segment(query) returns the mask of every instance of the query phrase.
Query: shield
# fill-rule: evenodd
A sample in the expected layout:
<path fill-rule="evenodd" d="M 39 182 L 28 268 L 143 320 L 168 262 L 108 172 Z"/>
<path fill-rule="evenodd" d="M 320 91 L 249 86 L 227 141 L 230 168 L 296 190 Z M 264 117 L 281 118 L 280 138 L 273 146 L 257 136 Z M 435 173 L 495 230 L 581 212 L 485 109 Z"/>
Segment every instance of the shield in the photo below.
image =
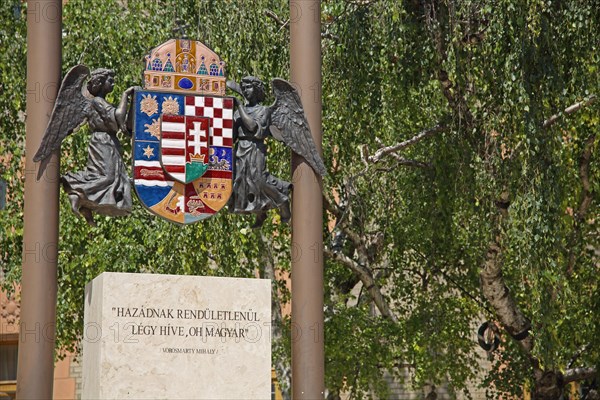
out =
<path fill-rule="evenodd" d="M 208 170 L 208 157 L 209 119 L 204 117 L 181 115 L 163 115 L 161 118 L 161 158 L 160 162 L 168 177 L 176 181 L 187 184 L 201 177 Z"/>
<path fill-rule="evenodd" d="M 158 216 L 179 224 L 188 224 L 210 217 L 224 207 L 232 193 L 233 154 L 233 98 L 224 96 L 226 87 L 225 64 L 216 53 L 201 42 L 187 39 L 171 39 L 155 48 L 147 55 L 144 73 L 144 89 L 136 91 L 134 98 L 133 129 L 134 133 L 133 150 L 134 185 L 138 197 L 144 206 Z"/>
<path fill-rule="evenodd" d="M 231 194 L 233 166 L 232 158 L 233 136 L 233 98 L 189 94 L 169 93 L 147 90 L 135 92 L 135 101 L 133 154 L 134 186 L 141 203 L 153 213 L 172 222 L 180 224 L 188 224 L 208 218 L 225 206 Z"/>

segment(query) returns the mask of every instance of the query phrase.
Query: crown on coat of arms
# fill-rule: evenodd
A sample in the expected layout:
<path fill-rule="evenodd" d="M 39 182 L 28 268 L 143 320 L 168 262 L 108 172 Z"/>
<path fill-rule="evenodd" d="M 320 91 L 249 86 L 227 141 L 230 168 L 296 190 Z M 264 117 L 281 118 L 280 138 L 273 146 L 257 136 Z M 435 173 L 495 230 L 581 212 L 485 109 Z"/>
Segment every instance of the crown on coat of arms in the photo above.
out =
<path fill-rule="evenodd" d="M 146 66 L 144 73 L 144 89 L 158 91 L 215 95 L 224 96 L 226 87 L 225 64 L 216 53 L 201 42 L 187 39 L 172 39 L 154 48 L 145 58 Z"/>
<path fill-rule="evenodd" d="M 205 157 L 205 155 L 197 154 L 191 154 L 190 157 L 190 161 L 193 162 L 199 162 L 204 163 Z"/>

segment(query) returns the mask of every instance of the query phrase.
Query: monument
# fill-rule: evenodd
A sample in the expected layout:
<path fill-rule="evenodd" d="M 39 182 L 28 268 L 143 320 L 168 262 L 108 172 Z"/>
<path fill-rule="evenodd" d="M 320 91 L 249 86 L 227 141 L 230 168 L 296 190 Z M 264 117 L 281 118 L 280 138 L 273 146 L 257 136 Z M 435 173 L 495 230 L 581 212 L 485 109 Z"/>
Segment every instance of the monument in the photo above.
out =
<path fill-rule="evenodd" d="M 109 273 L 104 272 L 86 286 L 85 313 L 83 339 L 83 399 L 269 399 L 271 394 L 271 285 L 270 280 L 149 274 Z"/>
<path fill-rule="evenodd" d="M 40 243 L 53 249 L 43 262 L 29 262 L 26 250 L 23 257 L 23 314 L 19 347 L 18 396 L 25 398 L 49 398 L 52 392 L 53 334 L 44 342 L 23 340 L 26 327 L 38 324 L 54 326 L 56 319 L 58 232 L 58 182 L 62 182 L 74 212 L 93 226 L 95 214 L 122 216 L 131 212 L 131 182 L 143 204 L 152 212 L 175 223 L 188 224 L 210 217 L 229 201 L 232 212 L 257 214 L 255 226 L 261 227 L 267 210 L 278 207 L 283 223 L 290 219 L 289 191 L 292 185 L 271 175 L 266 169 L 265 136 L 273 136 L 293 149 L 294 200 L 293 241 L 301 246 L 322 248 L 322 205 L 320 176 L 327 174 L 319 150 L 321 138 L 320 96 L 311 98 L 306 93 L 320 88 L 320 18 L 301 18 L 290 26 L 292 75 L 302 94 L 282 79 L 273 81 L 276 102 L 269 107 L 262 106 L 261 81 L 252 77 L 243 78 L 242 85 L 225 81 L 223 63 L 191 65 L 197 55 L 187 38 L 170 41 L 168 47 L 175 43 L 175 60 L 159 66 L 149 58 L 144 76 L 144 88 L 127 88 L 117 106 L 105 102 L 105 96 L 113 90 L 114 72 L 104 69 L 90 71 L 84 65 L 74 67 L 64 78 L 55 104 L 50 97 L 38 107 L 28 100 L 26 171 L 37 170 L 37 178 L 26 180 L 24 247 Z M 193 371 L 184 382 L 176 379 L 188 370 L 185 363 L 157 361 L 151 372 L 133 366 L 151 367 L 156 360 L 123 346 L 113 349 L 104 335 L 113 328 L 113 343 L 119 344 L 126 323 L 105 324 L 113 318 L 130 318 L 130 334 L 140 338 L 162 336 L 184 342 L 161 347 L 166 355 L 228 355 L 215 348 L 187 347 L 192 337 L 234 339 L 234 343 L 248 342 L 249 332 L 226 326 L 221 319 L 247 321 L 251 314 L 245 309 L 218 309 L 207 318 L 206 309 L 166 307 L 135 316 L 136 305 L 116 305 L 107 312 L 106 306 L 115 298 L 130 301 L 152 299 L 151 295 L 126 296 L 123 291 L 126 281 L 110 287 L 108 275 L 103 275 L 88 286 L 84 359 L 88 376 L 83 398 L 266 398 L 262 379 L 247 385 L 245 372 L 254 365 L 213 362 L 208 368 L 219 367 L 223 377 L 235 377 L 234 392 L 217 391 L 211 391 L 217 375 L 203 374 L 199 384 Z M 28 82 L 49 86 L 60 73 L 61 0 L 30 1 L 30 8 L 56 9 L 56 19 L 28 19 Z M 300 329 L 323 328 L 323 259 L 304 255 L 292 261 L 294 271 L 292 320 Z M 304 339 L 291 343 L 294 398 L 323 398 L 323 334 L 313 343 Z M 85 169 L 59 177 L 59 150 L 63 139 L 87 121 L 93 133 Z M 146 145 L 139 154 L 134 154 L 134 180 L 125 179 L 120 143 L 115 135 L 119 132 L 149 135 L 147 141 L 160 141 L 157 147 Z M 171 314 L 180 319 L 206 319 L 206 326 L 175 325 L 146 324 L 134 318 L 171 318 Z M 236 132 L 251 150 L 246 172 L 236 171 Z M 290 10 L 306 16 L 319 7 L 319 0 L 303 1 L 290 0 Z M 172 391 L 163 394 L 150 383 L 157 377 L 171 385 Z M 188 93 L 175 111 L 170 91 Z M 148 383 L 141 388 L 121 386 L 118 377 L 130 377 L 129 383 Z M 226 86 L 243 96 L 245 102 L 223 96 Z M 223 128 L 230 124 L 231 100 L 235 106 L 231 136 Z M 151 194 L 140 194 L 140 186 L 160 187 Z M 260 345 L 249 352 L 246 358 L 262 365 L 252 354 L 260 351 Z M 254 314 L 259 319 L 268 327 L 271 315 Z M 237 293 L 244 288 L 239 280 L 227 293 Z M 143 165 L 154 155 L 159 154 L 158 165 Z M 161 285 L 146 285 L 142 292 L 151 293 Z M 160 118 L 140 122 L 141 113 Z M 215 125 L 215 114 L 221 114 L 222 127 Z M 164 343 L 148 341 L 145 350 Z M 306 118 L 301 104 L 310 101 Z M 91 341 L 89 329 L 98 329 Z M 169 213 L 152 209 L 157 204 Z M 201 391 L 187 390 L 205 384 Z M 160 115 L 155 112 L 160 96 Z M 121 354 L 114 363 L 110 355 Z M 220 321 L 221 327 L 207 326 Z M 309 203 L 314 212 L 305 212 Z M 252 370 L 261 376 L 262 368 Z M 128 101 L 134 105 L 126 112 Z M 87 91 L 83 85 L 89 76 Z M 169 139 L 164 134 L 178 134 Z M 256 206 L 246 206 L 256 200 Z"/>

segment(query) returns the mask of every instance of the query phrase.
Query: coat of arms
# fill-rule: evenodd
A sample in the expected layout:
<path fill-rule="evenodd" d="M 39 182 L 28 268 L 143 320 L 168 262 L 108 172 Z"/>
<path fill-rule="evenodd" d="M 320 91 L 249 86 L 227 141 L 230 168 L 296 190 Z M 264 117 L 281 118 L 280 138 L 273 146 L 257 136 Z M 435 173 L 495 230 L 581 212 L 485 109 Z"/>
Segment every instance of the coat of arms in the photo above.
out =
<path fill-rule="evenodd" d="M 143 88 L 131 87 L 124 92 L 118 105 L 109 104 L 105 98 L 114 87 L 114 71 L 101 68 L 91 71 L 84 65 L 74 66 L 64 77 L 51 118 L 34 161 L 40 162 L 40 174 L 52 153 L 60 148 L 63 140 L 86 121 L 92 133 L 88 148 L 88 162 L 84 170 L 64 174 L 61 180 L 75 214 L 83 216 L 91 225 L 95 224 L 94 214 L 113 216 L 129 215 L 132 207 L 130 178 L 121 156 L 122 148 L 117 136 L 117 132 L 133 133 L 133 183 L 141 203 L 154 214 L 178 224 L 189 224 L 211 217 L 226 205 L 232 213 L 257 215 L 254 227 L 260 227 L 267 217 L 268 210 L 278 208 L 282 223 L 291 219 L 290 196 L 292 184 L 273 175 L 267 169 L 267 147 L 264 140 L 272 136 L 303 157 L 318 175 L 326 175 L 326 168 L 313 141 L 299 95 L 289 82 L 276 78 L 271 82 L 275 103 L 265 107 L 266 90 L 264 83 L 256 77 L 247 76 L 239 83 L 225 80 L 225 64 L 218 55 L 201 42 L 187 39 L 171 39 L 151 51 L 146 57 Z M 244 99 L 224 96 L 227 88 Z"/>
<path fill-rule="evenodd" d="M 135 109 L 133 127 L 134 134 L 133 151 L 134 186 L 141 202 L 153 213 L 176 223 L 189 224 L 212 216 L 226 204 L 231 194 L 233 168 L 232 155 L 234 98 L 224 96 L 226 85 L 224 66 L 218 55 L 200 42 L 186 39 L 172 39 L 152 50 L 146 58 L 146 68 L 144 72 L 144 88 L 135 92 L 134 103 Z"/>

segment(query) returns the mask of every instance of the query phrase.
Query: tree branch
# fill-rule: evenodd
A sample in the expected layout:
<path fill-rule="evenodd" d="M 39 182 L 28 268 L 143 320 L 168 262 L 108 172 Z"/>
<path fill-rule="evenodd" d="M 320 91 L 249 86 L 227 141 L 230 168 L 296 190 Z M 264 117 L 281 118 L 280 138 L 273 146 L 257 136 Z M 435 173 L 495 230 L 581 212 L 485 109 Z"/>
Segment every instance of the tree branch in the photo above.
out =
<path fill-rule="evenodd" d="M 289 19 L 285 21 L 284 21 L 280 18 L 272 11 L 267 9 L 267 10 L 264 11 L 264 14 L 272 19 L 282 28 L 286 27 L 289 23 Z"/>
<path fill-rule="evenodd" d="M 580 159 L 579 174 L 583 189 L 582 187 L 581 201 L 579 207 L 574 216 L 574 228 L 569 242 L 569 259 L 567 269 L 567 275 L 570 276 L 574 270 L 577 258 L 576 246 L 575 242 L 580 235 L 581 225 L 584 221 L 591 203 L 593 199 L 589 177 L 589 173 L 593 146 L 596 139 L 596 133 L 592 133 L 586 141 L 582 155 Z"/>
<path fill-rule="evenodd" d="M 377 150 L 373 156 L 367 156 L 366 160 L 371 163 L 376 163 L 380 161 L 383 157 L 389 154 L 397 152 L 415 144 L 430 136 L 443 131 L 446 130 L 446 126 L 439 123 L 433 127 L 424 130 L 409 139 L 391 146 L 383 147 Z"/>
<path fill-rule="evenodd" d="M 520 310 L 505 283 L 502 273 L 501 251 L 497 237 L 489 246 L 487 252 L 483 268 L 480 274 L 481 279 L 482 291 L 485 297 L 489 302 L 506 331 L 519 342 L 530 358 L 535 369 L 539 369 L 539 361 L 532 356 L 531 352 L 533 348 L 533 338 L 527 334 L 531 326 L 529 319 Z"/>
<path fill-rule="evenodd" d="M 289 30 L 289 24 L 290 20 L 289 19 L 285 21 L 284 21 L 272 11 L 267 9 L 264 12 L 265 15 L 272 19 L 280 26 L 280 30 L 284 28 L 288 28 Z M 340 40 L 339 36 L 333 34 L 328 32 L 322 32 L 321 37 L 333 40 L 334 41 L 338 41 Z"/>
<path fill-rule="evenodd" d="M 598 389 L 591 389 L 587 394 L 582 400 L 600 400 L 600 395 L 597 390 Z"/>
<path fill-rule="evenodd" d="M 331 212 L 336 218 L 336 223 L 335 227 L 341 229 L 342 231 L 353 244 L 355 248 L 359 251 L 366 252 L 365 244 L 361 236 L 352 230 L 348 224 L 346 216 L 335 202 L 330 200 L 327 196 L 323 195 L 324 206 L 326 210 Z"/>
<path fill-rule="evenodd" d="M 397 318 L 390 308 L 373 276 L 369 269 L 359 264 L 349 257 L 339 252 L 334 252 L 326 247 L 325 250 L 325 255 L 331 259 L 340 262 L 350 268 L 360 279 L 382 316 L 389 319 L 395 323 L 399 322 Z"/>
<path fill-rule="evenodd" d="M 399 321 L 390 308 L 373 276 L 371 269 L 367 266 L 370 261 L 370 254 L 369 250 L 378 247 L 382 241 L 383 235 L 379 231 L 369 244 L 366 239 L 352 230 L 346 217 L 346 211 L 342 211 L 336 203 L 324 195 L 323 197 L 325 209 L 329 211 L 336 217 L 336 228 L 340 229 L 346 237 L 351 242 L 354 249 L 358 255 L 358 259 L 362 264 L 349 257 L 339 251 L 333 251 L 330 247 L 325 247 L 324 251 L 326 256 L 333 260 L 338 261 L 349 268 L 360 280 L 377 308 L 384 317 L 389 319 L 395 323 Z"/>
<path fill-rule="evenodd" d="M 587 106 L 591 104 L 596 101 L 597 97 L 596 95 L 591 95 L 585 99 L 581 102 L 576 103 L 568 107 L 561 113 L 553 115 L 544 121 L 542 125 L 545 129 L 555 124 L 563 115 L 569 115 L 576 112 L 582 108 Z"/>
<path fill-rule="evenodd" d="M 399 154 L 393 153 L 390 155 L 397 160 L 396 166 L 401 166 L 399 165 L 410 167 L 426 169 L 430 169 L 432 168 L 432 164 L 415 160 L 403 158 L 398 155 Z"/>
<path fill-rule="evenodd" d="M 325 194 L 325 191 L 323 194 L 323 202 L 325 210 L 331 212 L 337 220 L 339 220 L 343 217 L 343 213 L 339 206 Z"/>
<path fill-rule="evenodd" d="M 591 187 L 589 179 L 589 174 L 592 151 L 596 138 L 596 133 L 592 133 L 586 141 L 580 161 L 579 174 L 582 182 L 583 190 L 581 203 L 576 215 L 576 218 L 582 221 L 585 217 L 592 200 Z"/>
<path fill-rule="evenodd" d="M 432 0 L 428 2 L 425 2 L 423 19 L 426 28 L 430 34 L 436 50 L 437 78 L 440 83 L 442 93 L 447 100 L 449 106 L 457 117 L 468 125 L 472 125 L 473 117 L 465 97 L 463 88 L 459 85 L 455 85 L 450 78 L 444 66 L 448 61 L 448 46 L 452 46 L 452 42 L 448 41 L 449 34 L 452 30 L 453 7 L 452 2 L 446 3 Z"/>
<path fill-rule="evenodd" d="M 591 346 L 592 342 L 590 342 L 585 345 L 579 348 L 572 357 L 567 365 L 567 368 L 570 369 L 583 353 L 587 351 L 587 349 Z"/>
<path fill-rule="evenodd" d="M 589 367 L 587 368 L 575 368 L 569 369 L 565 372 L 564 377 L 564 381 L 565 385 L 571 382 L 594 379 L 599 376 L 596 369 L 597 368 Z"/>
<path fill-rule="evenodd" d="M 357 234 L 350 226 L 349 215 L 350 204 L 344 211 L 331 199 L 326 195 L 323 196 L 325 209 L 333 214 L 337 220 L 335 228 L 340 230 L 351 243 L 357 255 L 358 262 L 343 253 L 326 248 L 325 252 L 328 257 L 340 262 L 350 268 L 359 278 L 382 316 L 394 322 L 398 321 L 396 317 L 385 300 L 369 266 L 376 251 L 369 251 L 377 248 L 381 241 L 380 237 L 374 238 L 371 243 L 362 235 Z M 365 169 L 349 179 L 346 185 L 349 194 L 351 191 L 351 181 L 359 176 L 366 174 L 369 170 L 371 165 L 377 163 L 389 154 L 397 160 L 397 165 L 404 165 L 422 168 L 431 168 L 429 164 L 403 158 L 395 153 L 421 141 L 426 138 L 446 129 L 446 127 L 439 122 L 437 125 L 421 132 L 409 139 L 391 146 L 381 148 L 371 157 L 366 146 L 361 147 L 362 159 L 365 165 Z"/>

